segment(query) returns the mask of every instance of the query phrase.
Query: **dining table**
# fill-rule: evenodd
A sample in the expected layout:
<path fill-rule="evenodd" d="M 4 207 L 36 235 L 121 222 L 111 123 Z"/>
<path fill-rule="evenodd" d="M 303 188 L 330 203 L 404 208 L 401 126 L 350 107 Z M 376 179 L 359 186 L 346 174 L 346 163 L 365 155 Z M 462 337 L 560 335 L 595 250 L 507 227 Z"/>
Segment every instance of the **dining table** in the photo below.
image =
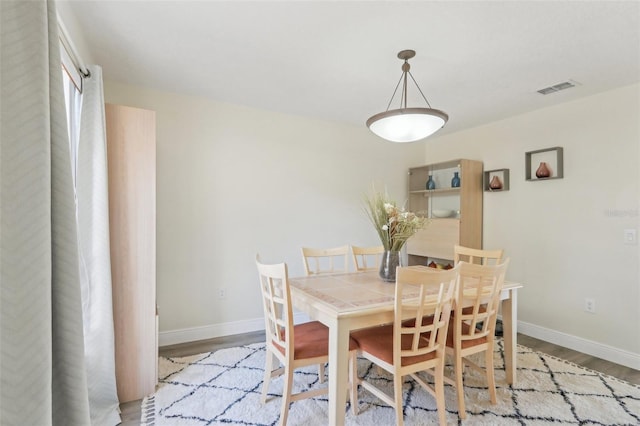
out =
<path fill-rule="evenodd" d="M 394 317 L 395 283 L 382 281 L 377 271 L 343 273 L 313 275 L 289 279 L 293 304 L 295 308 L 305 313 L 312 319 L 320 321 L 329 328 L 329 361 L 328 376 L 329 424 L 339 426 L 345 423 L 345 402 L 347 397 L 349 336 L 352 331 L 364 328 L 393 323 Z M 501 294 L 501 317 L 502 317 L 506 380 L 510 385 L 516 382 L 517 290 L 522 287 L 520 283 L 505 281 Z M 437 273 L 437 269 L 418 266 Z"/>

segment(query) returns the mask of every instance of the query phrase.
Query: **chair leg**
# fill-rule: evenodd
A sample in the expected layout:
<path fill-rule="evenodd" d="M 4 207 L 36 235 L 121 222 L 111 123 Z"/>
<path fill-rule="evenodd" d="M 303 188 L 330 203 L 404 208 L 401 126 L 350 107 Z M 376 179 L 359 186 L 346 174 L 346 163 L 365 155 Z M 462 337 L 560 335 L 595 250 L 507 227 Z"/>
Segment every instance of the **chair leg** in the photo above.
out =
<path fill-rule="evenodd" d="M 320 383 L 324 383 L 325 379 L 325 364 L 323 363 L 319 364 L 318 365 L 318 371 L 319 381 Z"/>
<path fill-rule="evenodd" d="M 495 405 L 497 402 L 494 369 L 493 354 L 492 350 L 493 346 L 492 344 L 485 352 L 485 366 L 490 397 L 491 403 Z"/>
<path fill-rule="evenodd" d="M 293 375 L 293 371 L 288 364 L 285 368 L 283 388 L 282 403 L 280 421 L 280 426 L 286 426 L 291 398 Z"/>
<path fill-rule="evenodd" d="M 396 426 L 403 426 L 403 393 L 402 395 L 403 377 L 399 374 L 394 374 L 394 394 L 395 406 L 396 422 Z"/>
<path fill-rule="evenodd" d="M 454 355 L 455 361 L 455 369 L 456 391 L 458 399 L 458 415 L 460 419 L 465 419 L 466 415 L 464 398 L 463 375 L 463 366 L 462 357 L 457 354 Z"/>
<path fill-rule="evenodd" d="M 356 351 L 352 351 L 350 354 L 349 372 L 350 392 L 350 396 L 351 410 L 353 415 L 358 415 L 358 406 L 359 404 L 357 394 L 358 387 L 357 366 L 357 355 Z"/>
<path fill-rule="evenodd" d="M 273 368 L 273 359 L 274 357 L 271 352 L 267 347 L 265 357 L 265 371 L 264 375 L 262 391 L 261 396 L 261 403 L 265 405 L 269 386 L 271 375 Z"/>
<path fill-rule="evenodd" d="M 434 369 L 434 387 L 436 399 L 436 402 L 440 426 L 446 426 L 446 410 L 444 390 L 444 359 L 441 364 Z"/>

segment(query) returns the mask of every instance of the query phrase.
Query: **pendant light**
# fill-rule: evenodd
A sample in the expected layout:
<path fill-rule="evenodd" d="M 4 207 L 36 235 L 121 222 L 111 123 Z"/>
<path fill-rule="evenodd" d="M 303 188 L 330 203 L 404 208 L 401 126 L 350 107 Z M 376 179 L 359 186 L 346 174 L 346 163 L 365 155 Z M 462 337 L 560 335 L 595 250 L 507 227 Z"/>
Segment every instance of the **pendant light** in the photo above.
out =
<path fill-rule="evenodd" d="M 385 112 L 376 114 L 367 120 L 366 126 L 374 133 L 384 139 L 394 142 L 413 142 L 426 138 L 444 126 L 448 120 L 448 116 L 445 112 L 432 108 L 410 72 L 410 67 L 408 60 L 415 56 L 415 50 L 404 50 L 398 53 L 398 58 L 404 61 L 402 68 L 402 74 Z M 407 76 L 410 76 L 429 108 L 412 107 L 407 109 Z M 389 110 L 391 104 L 399 87 L 402 82 L 402 89 L 400 101 L 401 108 Z"/>

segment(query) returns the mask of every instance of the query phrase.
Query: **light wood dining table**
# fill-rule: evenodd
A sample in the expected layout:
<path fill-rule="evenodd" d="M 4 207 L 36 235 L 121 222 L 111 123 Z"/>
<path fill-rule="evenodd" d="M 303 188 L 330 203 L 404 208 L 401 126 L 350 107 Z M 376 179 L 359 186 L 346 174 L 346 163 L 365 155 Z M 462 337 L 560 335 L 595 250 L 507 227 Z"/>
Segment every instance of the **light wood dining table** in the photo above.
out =
<path fill-rule="evenodd" d="M 294 306 L 308 315 L 312 319 L 320 321 L 329 328 L 329 397 L 329 424 L 340 426 L 345 422 L 345 402 L 347 397 L 349 336 L 351 331 L 393 322 L 394 310 L 395 284 L 382 281 L 378 275 L 378 271 L 309 276 L 290 278 L 290 286 Z M 516 379 L 517 290 L 522 284 L 505 281 L 501 295 L 501 310 L 503 327 L 506 379 L 512 385 Z M 434 268 L 433 273 L 439 273 Z"/>

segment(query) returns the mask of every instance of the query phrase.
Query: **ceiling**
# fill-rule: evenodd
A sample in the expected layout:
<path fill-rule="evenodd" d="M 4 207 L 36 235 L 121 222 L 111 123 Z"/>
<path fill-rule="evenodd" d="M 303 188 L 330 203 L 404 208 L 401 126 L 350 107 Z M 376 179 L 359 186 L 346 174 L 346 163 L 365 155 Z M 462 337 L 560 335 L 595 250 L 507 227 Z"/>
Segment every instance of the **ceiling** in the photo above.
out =
<path fill-rule="evenodd" d="M 469 1 L 251 1 L 98 1 L 74 0 L 65 5 L 74 16 L 95 62 L 103 67 L 104 80 L 197 96 L 274 111 L 365 126 L 366 118 L 385 109 L 401 74 L 401 62 L 396 55 L 402 49 L 414 49 L 418 54 L 410 61 L 412 73 L 433 108 L 448 112 L 450 119 L 443 132 L 457 131 L 640 81 L 640 1 Z M 569 80 L 579 83 L 574 88 L 544 96 L 537 90 Z M 409 106 L 426 106 L 414 86 L 409 86 Z"/>

